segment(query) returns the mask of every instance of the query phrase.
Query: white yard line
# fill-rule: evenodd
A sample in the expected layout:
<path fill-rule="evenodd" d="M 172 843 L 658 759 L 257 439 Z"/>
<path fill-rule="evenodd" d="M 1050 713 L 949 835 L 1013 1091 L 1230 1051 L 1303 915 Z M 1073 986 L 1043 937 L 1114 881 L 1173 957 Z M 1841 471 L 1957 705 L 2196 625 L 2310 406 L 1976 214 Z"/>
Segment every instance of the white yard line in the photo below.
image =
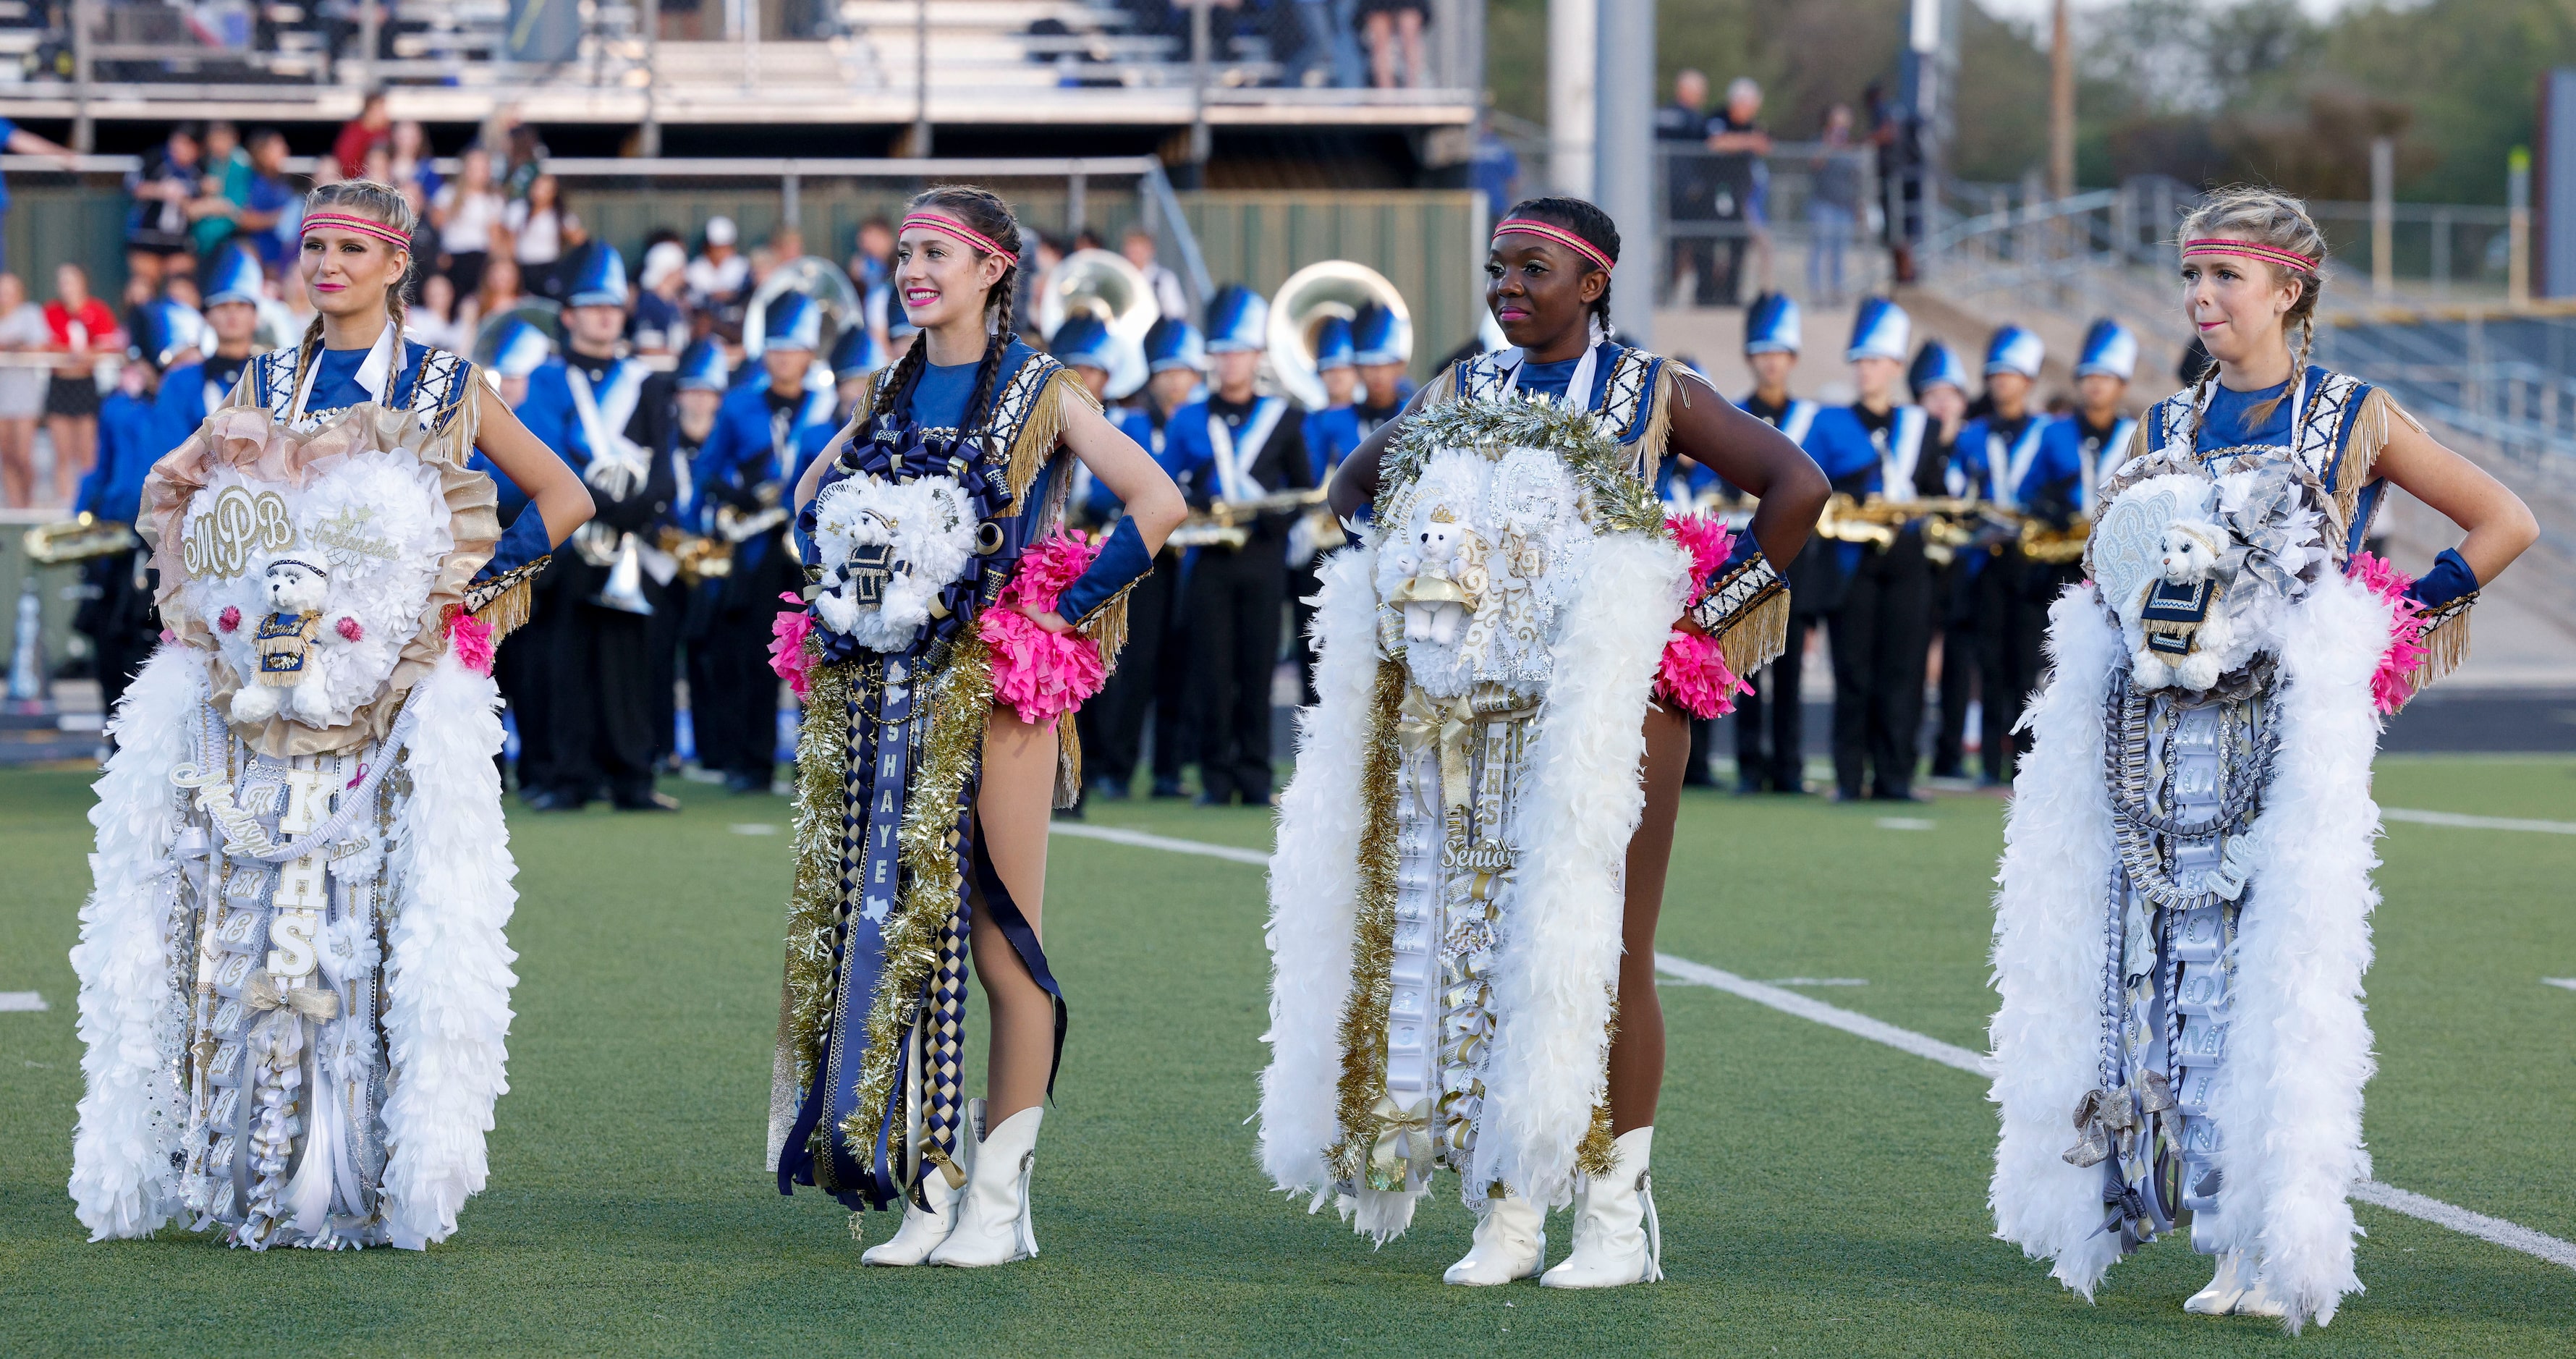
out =
<path fill-rule="evenodd" d="M 2382 807 L 2380 811 L 2383 820 L 2447 827 L 2576 835 L 2576 822 L 2478 816 L 2427 810 Z"/>
<path fill-rule="evenodd" d="M 38 992 L 30 991 L 0 992 L 0 1012 L 39 1012 L 46 1011 L 50 1008 Z"/>
<path fill-rule="evenodd" d="M 1979 1076 L 1989 1076 L 1988 1056 L 1781 988 L 1658 951 L 1657 969 L 1678 980 L 1709 987 Z M 2354 1185 L 2353 1198 L 2575 1270 L 2576 1244 L 2373 1180 Z M 1053 823 L 1051 832 L 1162 851 L 1206 856 L 1266 867 L 1267 852 L 1077 823 Z M 2576 830 L 2575 824 L 2523 821 L 2502 828 Z M 2397 813 L 2383 808 L 2383 815 L 2412 820 L 2447 815 L 2438 813 Z M 2453 817 L 2433 824 L 2475 823 L 2485 827 L 2493 819 Z M 2545 979 L 2556 985 L 2576 980 Z"/>
<path fill-rule="evenodd" d="M 2576 978 L 2541 978 L 2545 984 L 2570 990 L 2576 992 Z"/>
<path fill-rule="evenodd" d="M 771 823 L 733 823 L 727 828 L 734 834 L 750 836 L 769 836 L 783 833 L 784 827 Z"/>

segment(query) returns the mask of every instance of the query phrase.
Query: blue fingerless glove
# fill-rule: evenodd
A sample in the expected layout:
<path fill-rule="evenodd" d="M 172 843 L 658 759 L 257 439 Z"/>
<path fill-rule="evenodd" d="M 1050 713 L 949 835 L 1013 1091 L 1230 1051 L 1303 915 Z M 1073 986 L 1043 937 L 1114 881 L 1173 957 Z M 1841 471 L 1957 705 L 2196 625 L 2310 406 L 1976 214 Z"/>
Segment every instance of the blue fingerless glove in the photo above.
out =
<path fill-rule="evenodd" d="M 543 559 L 551 553 L 552 544 L 543 518 L 531 504 L 503 531 L 491 558 L 473 579 L 473 583 L 481 583 Z"/>
<path fill-rule="evenodd" d="M 1090 615 L 1116 598 L 1152 570 L 1153 554 L 1147 548 L 1132 516 L 1120 518 L 1091 565 L 1060 594 L 1055 611 L 1074 626 L 1080 627 Z"/>
<path fill-rule="evenodd" d="M 2438 608 L 2478 590 L 2481 586 L 2473 571 L 2456 549 L 2445 549 L 2436 559 L 2435 564 L 2407 589 L 2407 596 L 2426 609 Z"/>

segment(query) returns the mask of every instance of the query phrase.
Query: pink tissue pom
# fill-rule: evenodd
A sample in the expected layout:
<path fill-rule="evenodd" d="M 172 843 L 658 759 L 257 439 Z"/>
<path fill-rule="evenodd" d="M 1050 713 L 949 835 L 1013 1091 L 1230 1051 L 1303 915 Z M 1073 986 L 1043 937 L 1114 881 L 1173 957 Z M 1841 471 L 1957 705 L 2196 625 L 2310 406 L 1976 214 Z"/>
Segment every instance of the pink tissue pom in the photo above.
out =
<path fill-rule="evenodd" d="M 1078 632 L 1053 633 L 1019 611 L 1018 605 L 1040 610 L 1053 610 L 1063 590 L 1088 568 L 1099 549 L 1072 534 L 1059 532 L 1032 545 L 1022 556 L 1013 577 L 982 619 L 982 633 L 992 656 L 995 699 L 1013 708 L 1024 723 L 1040 726 L 1074 710 L 1104 687 L 1107 670 L 1096 641 Z"/>
<path fill-rule="evenodd" d="M 770 665 L 774 673 L 787 682 L 793 693 L 800 701 L 806 698 L 810 689 L 810 671 L 814 662 L 805 645 L 812 626 L 812 620 L 803 610 L 804 600 L 794 592 L 782 592 L 779 598 L 784 602 L 797 606 L 794 610 L 780 610 L 773 619 L 773 640 L 769 647 Z"/>
<path fill-rule="evenodd" d="M 363 640 L 364 630 L 361 624 L 353 617 L 344 615 L 336 622 L 336 630 L 339 636 L 348 642 L 355 643 Z"/>
<path fill-rule="evenodd" d="M 241 611 L 235 606 L 228 605 L 219 613 L 217 621 L 219 629 L 227 634 L 237 631 L 242 619 Z"/>
<path fill-rule="evenodd" d="M 487 676 L 491 674 L 494 658 L 494 638 L 491 626 L 460 608 L 451 613 L 447 631 L 451 649 L 461 664 L 475 673 Z"/>
<path fill-rule="evenodd" d="M 1735 695 L 1752 692 L 1751 687 L 1729 670 L 1715 638 L 1675 627 L 1661 656 L 1655 686 L 1656 698 L 1678 706 L 1696 718 L 1709 719 L 1732 713 Z M 1696 516 L 1667 516 L 1667 526 L 1692 558 L 1693 602 L 1704 592 L 1706 579 L 1728 558 L 1734 533 L 1712 517 Z"/>
<path fill-rule="evenodd" d="M 2390 636 L 2371 681 L 2375 706 L 2383 715 L 2396 713 L 2414 694 L 2411 672 L 2431 653 L 2421 642 L 2424 627 L 2422 606 L 2405 593 L 2415 581 L 2383 558 L 2366 551 L 2355 553 L 2347 573 L 2393 607 Z"/>

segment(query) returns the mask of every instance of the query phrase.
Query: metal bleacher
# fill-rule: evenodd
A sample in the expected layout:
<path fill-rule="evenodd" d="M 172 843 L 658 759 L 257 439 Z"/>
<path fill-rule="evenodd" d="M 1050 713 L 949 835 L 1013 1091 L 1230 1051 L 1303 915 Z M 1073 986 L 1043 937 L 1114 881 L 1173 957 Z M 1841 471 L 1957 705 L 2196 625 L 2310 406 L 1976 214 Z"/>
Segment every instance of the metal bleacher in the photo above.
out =
<path fill-rule="evenodd" d="M 0 0 L 0 97 L 26 117 L 152 120 L 213 116 L 287 118 L 301 101 L 314 121 L 345 117 L 365 88 L 388 88 L 399 116 L 434 121 L 478 120 L 506 102 L 533 122 L 907 125 L 926 113 L 936 124 L 1039 124 L 1462 127 L 1474 120 L 1483 0 L 1434 0 L 1433 89 L 1333 89 L 1298 81 L 1302 36 L 1292 3 L 1211 7 L 1206 51 L 1193 52 L 1189 7 L 1148 0 L 697 0 L 703 39 L 653 39 L 639 0 L 598 0 L 580 7 L 578 25 L 529 41 L 531 7 L 506 0 L 383 0 L 371 17 L 356 0 L 217 0 L 185 5 L 153 0 Z M 69 14 L 91 15 L 85 42 L 74 40 Z"/>

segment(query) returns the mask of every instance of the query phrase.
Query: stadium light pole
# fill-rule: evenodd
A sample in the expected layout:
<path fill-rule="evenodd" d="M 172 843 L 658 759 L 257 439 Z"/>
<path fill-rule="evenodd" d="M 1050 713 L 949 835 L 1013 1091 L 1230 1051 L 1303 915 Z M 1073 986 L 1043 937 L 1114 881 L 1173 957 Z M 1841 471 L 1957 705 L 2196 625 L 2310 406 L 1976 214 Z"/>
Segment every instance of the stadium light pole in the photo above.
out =
<path fill-rule="evenodd" d="M 1595 96 L 1597 31 L 1597 0 L 1548 0 L 1548 117 L 1550 136 L 1549 178 L 1556 192 L 1588 198 L 1594 195 Z"/>
<path fill-rule="evenodd" d="M 1652 344 L 1654 292 L 1650 280 L 1662 253 L 1653 189 L 1653 106 L 1656 90 L 1656 0 L 1598 0 L 1599 39 L 1597 52 L 1594 173 L 1597 202 L 1622 228 L 1624 258 L 1647 263 L 1644 269 L 1632 269 L 1631 287 L 1612 293 L 1613 323 L 1631 343 L 1641 346 Z"/>

